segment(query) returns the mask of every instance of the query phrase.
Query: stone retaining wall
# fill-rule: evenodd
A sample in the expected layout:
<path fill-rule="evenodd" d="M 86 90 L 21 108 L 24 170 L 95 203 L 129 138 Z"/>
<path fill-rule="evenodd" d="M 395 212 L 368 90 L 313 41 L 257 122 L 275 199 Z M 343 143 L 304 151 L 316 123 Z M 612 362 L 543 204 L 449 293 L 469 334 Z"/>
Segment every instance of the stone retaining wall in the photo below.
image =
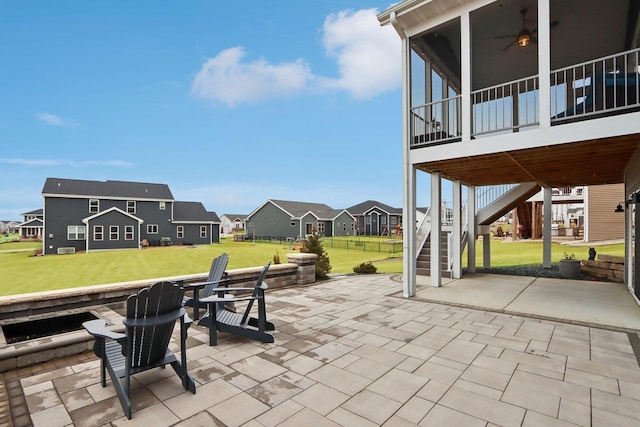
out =
<path fill-rule="evenodd" d="M 53 313 L 64 315 L 88 310 L 113 325 L 121 325 L 121 317 L 112 310 L 124 306 L 124 302 L 128 296 L 158 281 L 181 281 L 186 284 L 200 282 L 206 280 L 208 272 L 197 274 L 159 278 L 94 286 L 0 297 L 0 372 L 40 363 L 60 357 L 81 353 L 91 349 L 93 344 L 93 338 L 83 330 L 8 345 L 2 332 L 2 324 L 52 317 Z M 265 280 L 270 289 L 309 284 L 315 282 L 315 254 L 297 253 L 287 255 L 288 263 L 271 265 Z M 253 287 L 262 266 L 248 268 L 228 270 L 231 287 Z M 113 330 L 123 330 L 122 326 Z"/>
<path fill-rule="evenodd" d="M 582 261 L 582 265 L 581 270 L 586 273 L 618 282 L 624 282 L 624 257 L 620 256 L 604 255 L 597 255 L 598 260 L 588 260 Z"/>

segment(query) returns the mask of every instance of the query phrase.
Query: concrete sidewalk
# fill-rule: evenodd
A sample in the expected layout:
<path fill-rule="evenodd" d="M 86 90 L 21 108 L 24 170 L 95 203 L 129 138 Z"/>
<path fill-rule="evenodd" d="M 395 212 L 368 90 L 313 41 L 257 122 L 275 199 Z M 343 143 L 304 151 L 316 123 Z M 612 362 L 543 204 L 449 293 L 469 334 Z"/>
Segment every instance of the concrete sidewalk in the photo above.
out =
<path fill-rule="evenodd" d="M 12 415 L 8 422 L 18 426 L 201 426 L 376 426 L 640 426 L 640 370 L 631 341 L 638 341 L 637 332 L 624 332 L 441 303 L 426 302 L 424 296 L 442 298 L 447 287 L 460 302 L 466 293 L 476 296 L 473 302 L 499 305 L 498 311 L 515 304 L 529 289 L 535 298 L 538 286 L 530 278 L 506 277 L 475 277 L 457 284 L 453 282 L 441 289 L 420 288 L 418 298 L 406 299 L 396 296 L 402 287 L 392 275 L 346 276 L 310 286 L 273 290 L 266 295 L 269 318 L 276 323 L 275 344 L 265 344 L 220 334 L 218 347 L 209 347 L 207 329 L 196 326 L 189 330 L 188 348 L 189 370 L 197 383 L 197 395 L 184 391 L 172 369 L 156 369 L 133 377 L 133 420 L 126 420 L 112 386 L 100 387 L 99 361 L 91 352 L 3 374 Z M 482 291 L 483 283 L 494 285 L 492 297 Z"/>

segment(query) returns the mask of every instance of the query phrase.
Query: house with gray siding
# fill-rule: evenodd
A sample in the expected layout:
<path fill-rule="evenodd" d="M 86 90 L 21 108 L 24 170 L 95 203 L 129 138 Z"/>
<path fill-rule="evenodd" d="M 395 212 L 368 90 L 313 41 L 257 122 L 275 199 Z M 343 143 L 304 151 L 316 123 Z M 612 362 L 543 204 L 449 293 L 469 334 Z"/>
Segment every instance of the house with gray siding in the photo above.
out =
<path fill-rule="evenodd" d="M 37 209 L 32 211 L 21 214 L 23 217 L 23 222 L 18 225 L 19 233 L 21 237 L 26 238 L 40 238 L 43 234 L 43 209 Z"/>
<path fill-rule="evenodd" d="M 50 254 L 96 250 L 140 248 L 143 241 L 150 245 L 171 244 L 207 244 L 219 241 L 219 220 L 215 214 L 207 211 L 201 203 L 175 201 L 167 184 L 144 183 L 121 181 L 94 181 L 52 178 L 48 178 L 43 188 L 44 209 L 43 253 Z"/>
<path fill-rule="evenodd" d="M 315 232 L 322 236 L 337 236 L 354 235 L 355 227 L 355 218 L 346 210 L 334 209 L 325 204 L 278 200 L 270 199 L 247 216 L 247 232 L 249 236 L 277 238 L 293 240 L 302 238 Z"/>
<path fill-rule="evenodd" d="M 348 208 L 347 211 L 356 219 L 357 225 L 357 233 L 363 235 L 385 235 L 389 236 L 399 232 L 402 228 L 402 208 L 395 208 L 380 202 L 372 200 L 368 200 Z"/>

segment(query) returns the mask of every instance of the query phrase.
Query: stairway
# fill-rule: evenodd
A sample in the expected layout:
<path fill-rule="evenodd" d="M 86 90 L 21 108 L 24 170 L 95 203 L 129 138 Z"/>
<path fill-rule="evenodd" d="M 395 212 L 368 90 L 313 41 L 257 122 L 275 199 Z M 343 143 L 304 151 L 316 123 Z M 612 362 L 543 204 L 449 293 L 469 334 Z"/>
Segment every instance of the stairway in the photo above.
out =
<path fill-rule="evenodd" d="M 432 235 L 430 234 L 426 242 L 417 258 L 416 273 L 418 275 L 430 276 L 431 256 L 431 239 Z M 452 277 L 451 272 L 449 269 L 447 252 L 448 254 L 448 233 L 443 232 L 441 236 L 441 254 L 440 258 L 441 266 L 441 277 L 450 278 Z"/>
<path fill-rule="evenodd" d="M 502 216 L 516 207 L 518 207 L 518 216 L 521 223 L 525 225 L 530 234 L 532 229 L 531 203 L 525 202 L 541 190 L 537 183 L 532 182 L 530 183 L 522 183 L 515 186 L 511 186 L 503 191 L 493 194 L 491 198 L 482 200 L 481 208 L 476 215 L 475 225 L 489 225 Z M 417 275 L 430 275 L 431 265 L 431 234 L 428 229 L 425 234 L 428 233 L 427 238 L 417 258 L 416 271 Z M 449 230 L 442 232 L 440 263 L 441 261 L 441 277 L 451 278 L 452 274 L 448 261 L 448 231 L 452 229 L 448 224 Z M 466 240 L 462 242 L 464 248 Z M 460 254 L 454 255 L 455 256 L 462 256 Z"/>

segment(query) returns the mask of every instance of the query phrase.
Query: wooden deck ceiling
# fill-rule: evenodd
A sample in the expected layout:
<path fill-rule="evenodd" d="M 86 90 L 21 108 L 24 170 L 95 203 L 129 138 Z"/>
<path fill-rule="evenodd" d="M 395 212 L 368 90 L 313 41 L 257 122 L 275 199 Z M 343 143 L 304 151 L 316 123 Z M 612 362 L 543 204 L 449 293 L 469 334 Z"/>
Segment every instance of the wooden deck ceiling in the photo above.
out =
<path fill-rule="evenodd" d="M 624 179 L 624 170 L 633 155 L 640 146 L 640 134 L 594 140 L 528 149 L 500 152 L 484 155 L 423 163 L 418 165 L 418 169 L 429 173 L 440 172 L 443 178 L 462 181 L 465 185 L 481 186 L 528 182 L 537 182 L 544 187 L 556 187 L 623 183 Z"/>

